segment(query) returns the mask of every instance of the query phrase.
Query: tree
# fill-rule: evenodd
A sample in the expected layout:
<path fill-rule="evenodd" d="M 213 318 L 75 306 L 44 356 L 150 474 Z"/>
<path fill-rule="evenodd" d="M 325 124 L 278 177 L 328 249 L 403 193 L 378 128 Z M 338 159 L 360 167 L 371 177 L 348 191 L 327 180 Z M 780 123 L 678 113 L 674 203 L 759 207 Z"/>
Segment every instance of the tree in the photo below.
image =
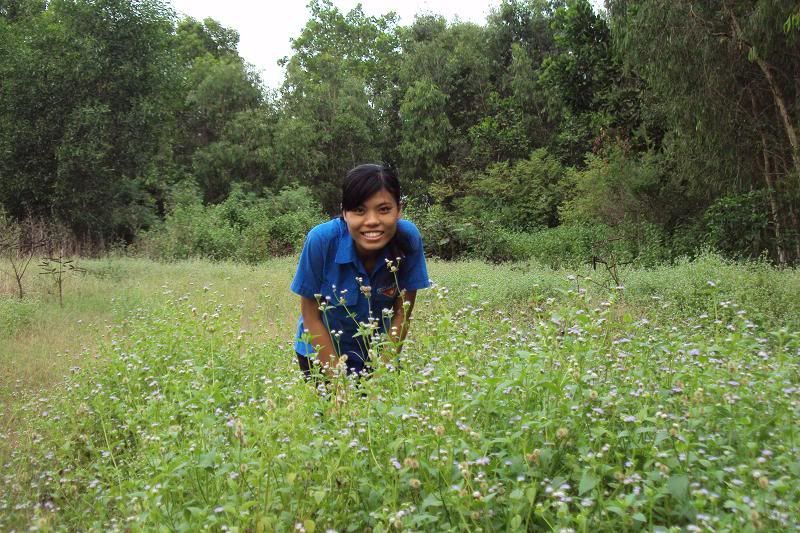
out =
<path fill-rule="evenodd" d="M 386 139 L 394 135 L 396 119 L 392 117 L 392 95 L 398 55 L 398 40 L 395 32 L 396 18 L 393 13 L 380 17 L 367 17 L 359 6 L 344 15 L 329 1 L 315 1 L 308 4 L 312 15 L 300 35 L 293 40 L 294 56 L 284 60 L 288 73 L 281 91 L 281 101 L 275 135 L 280 182 L 311 186 L 327 211 L 336 211 L 338 203 L 338 183 L 348 170 L 359 163 L 392 158 L 392 151 Z"/>
<path fill-rule="evenodd" d="M 153 214 L 153 198 L 148 184 L 160 174 L 159 165 L 171 123 L 169 102 L 174 86 L 171 48 L 172 10 L 159 0 L 144 0 L 134 3 L 123 0 L 52 0 L 44 10 L 31 9 L 11 22 L 4 20 L 3 43 L 12 52 L 0 56 L 0 81 L 3 97 L 0 101 L 0 200 L 14 218 L 32 216 L 58 219 L 69 225 L 76 234 L 89 239 L 131 238 L 138 228 L 151 222 Z M 40 5 L 30 1 L 27 7 Z"/>
<path fill-rule="evenodd" d="M 642 0 L 614 0 L 609 4 L 618 44 L 629 66 L 647 82 L 667 122 L 668 134 L 665 140 L 665 152 L 689 186 L 709 200 L 722 195 L 736 195 L 755 188 L 766 190 L 774 239 L 771 246 L 779 263 L 800 258 L 800 224 L 798 220 L 800 157 L 798 150 L 798 130 L 800 119 L 796 74 L 800 69 L 800 33 L 781 31 L 786 20 L 796 9 L 796 3 L 790 0 L 772 1 L 721 0 L 701 3 L 684 1 Z"/>
<path fill-rule="evenodd" d="M 566 188 L 565 169 L 558 160 L 542 148 L 532 152 L 528 158 L 520 160 L 513 164 L 502 162 L 490 166 L 487 171 L 469 184 L 466 197 L 460 202 L 461 212 L 467 216 L 491 220 L 505 227 L 521 231 L 528 231 L 557 226 L 559 222 L 558 209 L 569 192 Z"/>
<path fill-rule="evenodd" d="M 448 141 L 452 128 L 445 112 L 447 97 L 429 80 L 422 79 L 416 82 L 408 88 L 398 111 L 402 120 L 402 140 L 399 148 L 400 154 L 407 167 L 404 175 L 415 178 L 421 178 L 428 182 L 440 171 L 448 145 Z"/>

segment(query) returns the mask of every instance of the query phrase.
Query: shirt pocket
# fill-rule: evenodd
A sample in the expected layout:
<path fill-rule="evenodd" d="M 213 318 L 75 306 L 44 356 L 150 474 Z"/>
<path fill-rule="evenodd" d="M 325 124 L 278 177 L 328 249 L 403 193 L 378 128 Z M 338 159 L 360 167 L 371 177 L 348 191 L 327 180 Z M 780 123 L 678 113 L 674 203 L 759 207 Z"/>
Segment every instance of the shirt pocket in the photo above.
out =
<path fill-rule="evenodd" d="M 373 316 L 379 320 L 384 330 L 388 330 L 390 326 L 395 302 L 400 294 L 396 284 L 393 281 L 391 284 L 380 286 L 375 289 L 372 293 L 372 300 L 371 304 Z"/>

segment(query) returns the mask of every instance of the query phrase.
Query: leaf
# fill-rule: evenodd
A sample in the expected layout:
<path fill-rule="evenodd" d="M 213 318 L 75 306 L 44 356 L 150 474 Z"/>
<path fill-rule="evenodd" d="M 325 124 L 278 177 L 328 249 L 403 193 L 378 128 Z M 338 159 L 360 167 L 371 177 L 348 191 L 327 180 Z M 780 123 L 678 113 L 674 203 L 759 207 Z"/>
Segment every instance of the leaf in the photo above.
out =
<path fill-rule="evenodd" d="M 584 471 L 580 481 L 578 489 L 579 491 L 579 495 L 582 495 L 590 491 L 596 487 L 600 480 L 594 474 L 589 471 Z"/>
<path fill-rule="evenodd" d="M 632 518 L 636 521 L 640 522 L 644 522 L 643 523 L 647 521 L 647 519 L 644 514 L 638 512 L 634 514 Z"/>
<path fill-rule="evenodd" d="M 198 457 L 198 466 L 205 468 L 213 468 L 216 458 L 216 452 L 209 452 Z"/>
<path fill-rule="evenodd" d="M 688 492 L 689 480 L 686 475 L 676 475 L 669 478 L 667 486 L 670 494 L 677 500 L 682 500 L 686 498 Z"/>
<path fill-rule="evenodd" d="M 514 515 L 514 516 L 510 522 L 511 530 L 519 530 L 522 522 L 522 519 L 520 515 Z"/>
<path fill-rule="evenodd" d="M 619 516 L 624 517 L 625 513 L 620 507 L 616 506 L 607 506 L 606 509 L 607 511 L 612 512 L 618 515 Z"/>
<path fill-rule="evenodd" d="M 524 497 L 524 493 L 522 489 L 517 488 L 512 491 L 509 496 L 511 500 L 520 500 Z"/>
<path fill-rule="evenodd" d="M 441 506 L 441 502 L 436 495 L 430 494 L 421 502 L 421 509 L 425 509 L 429 507 L 436 507 Z"/>
<path fill-rule="evenodd" d="M 307 519 L 303 521 L 303 525 L 307 533 L 314 533 L 316 528 L 315 522 L 311 519 Z"/>

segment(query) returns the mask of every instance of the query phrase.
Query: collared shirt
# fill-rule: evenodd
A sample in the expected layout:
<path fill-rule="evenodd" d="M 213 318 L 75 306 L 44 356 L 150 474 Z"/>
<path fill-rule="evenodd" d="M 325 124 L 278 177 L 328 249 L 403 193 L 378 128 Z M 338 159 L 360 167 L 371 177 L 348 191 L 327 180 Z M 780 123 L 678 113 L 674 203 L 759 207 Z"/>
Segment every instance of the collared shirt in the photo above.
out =
<path fill-rule="evenodd" d="M 363 369 L 363 361 L 367 359 L 367 347 L 364 339 L 358 335 L 358 323 L 368 323 L 371 317 L 378 319 L 379 331 L 384 332 L 391 321 L 383 309 L 391 310 L 401 290 L 413 291 L 430 286 L 420 233 L 414 224 L 404 219 L 398 221 L 396 239 L 403 244 L 406 253 L 400 258 L 398 271 L 393 273 L 386 263 L 387 259 L 397 266 L 397 257 L 392 257 L 388 245 L 380 252 L 372 272 L 367 272 L 360 259 L 345 221 L 338 218 L 314 227 L 307 236 L 291 286 L 293 293 L 314 300 L 318 295 L 326 306 L 322 319 L 330 332 L 338 355 L 347 354 L 347 366 L 358 370 Z M 314 355 L 313 346 L 304 341 L 304 324 L 300 316 L 295 341 L 295 351 L 302 355 Z"/>

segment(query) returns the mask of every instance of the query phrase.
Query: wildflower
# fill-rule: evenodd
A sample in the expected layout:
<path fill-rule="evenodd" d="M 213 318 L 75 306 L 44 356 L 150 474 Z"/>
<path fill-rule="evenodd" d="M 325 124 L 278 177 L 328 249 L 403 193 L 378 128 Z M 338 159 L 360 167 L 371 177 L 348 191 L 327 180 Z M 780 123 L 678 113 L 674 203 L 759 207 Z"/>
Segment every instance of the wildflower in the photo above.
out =
<path fill-rule="evenodd" d="M 758 480 L 758 484 L 760 488 L 764 489 L 768 488 L 769 484 L 769 479 L 765 476 L 761 476 Z"/>
<path fill-rule="evenodd" d="M 445 428 L 441 425 L 438 425 L 435 429 L 434 431 L 435 433 L 438 437 L 442 437 L 443 436 L 445 432 Z"/>
<path fill-rule="evenodd" d="M 761 529 L 762 525 L 760 514 L 754 509 L 753 509 L 750 514 L 750 519 L 756 529 Z"/>
<path fill-rule="evenodd" d="M 235 427 L 234 436 L 239 440 L 240 446 L 245 446 L 244 429 L 243 424 L 240 419 L 236 419 L 234 426 Z"/>
<path fill-rule="evenodd" d="M 537 464 L 539 463 L 540 456 L 541 452 L 539 449 L 535 449 L 530 453 L 526 454 L 525 458 L 527 462 Z"/>
<path fill-rule="evenodd" d="M 412 457 L 408 457 L 403 461 L 403 465 L 407 468 L 414 470 L 418 468 L 419 468 L 419 461 Z"/>
<path fill-rule="evenodd" d="M 561 427 L 557 429 L 556 434 L 556 438 L 560 440 L 564 440 L 565 439 L 569 436 L 569 432 L 567 428 L 563 427 Z"/>
<path fill-rule="evenodd" d="M 421 485 L 421 481 L 419 479 L 415 478 L 411 478 L 409 481 L 409 486 L 410 486 L 412 490 L 417 490 L 419 489 Z"/>

